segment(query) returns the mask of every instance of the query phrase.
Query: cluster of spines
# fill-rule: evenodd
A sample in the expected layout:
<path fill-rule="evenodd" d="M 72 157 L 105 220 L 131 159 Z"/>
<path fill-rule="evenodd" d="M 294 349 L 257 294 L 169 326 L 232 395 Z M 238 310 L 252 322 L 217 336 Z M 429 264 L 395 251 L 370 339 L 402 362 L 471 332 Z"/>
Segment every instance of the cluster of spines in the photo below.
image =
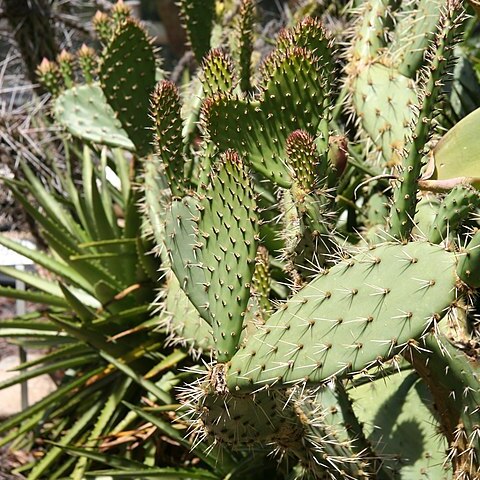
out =
<path fill-rule="evenodd" d="M 428 240 L 433 243 L 437 243 L 452 240 L 457 233 L 462 223 L 467 220 L 480 205 L 480 195 L 476 189 L 468 185 L 458 185 L 453 188 L 445 197 L 440 205 L 439 210 L 428 234 Z"/>
<path fill-rule="evenodd" d="M 427 337 L 423 343 L 407 352 L 406 358 L 411 362 L 415 369 L 428 385 L 433 397 L 439 421 L 449 444 L 447 459 L 452 461 L 455 479 L 470 479 L 477 478 L 480 471 L 480 460 L 478 453 L 480 430 L 480 376 L 478 368 L 474 361 L 456 347 L 441 333 L 437 333 L 434 337 Z"/>
<path fill-rule="evenodd" d="M 204 93 L 208 98 L 222 92 L 226 93 L 232 91 L 236 84 L 233 64 L 229 57 L 219 49 L 212 49 L 204 59 L 202 67 L 202 82 Z"/>
<path fill-rule="evenodd" d="M 236 152 L 227 150 L 218 160 L 211 175 L 210 183 L 204 186 L 199 194 L 189 200 L 187 196 L 180 202 L 174 203 L 167 224 L 167 233 L 166 242 L 172 258 L 172 267 L 185 291 L 206 321 L 211 325 L 217 347 L 217 358 L 221 361 L 228 360 L 236 350 L 244 324 L 244 317 L 250 295 L 250 289 L 258 238 L 258 220 L 256 203 L 248 171 Z"/>
<path fill-rule="evenodd" d="M 250 163 L 252 167 L 272 180 L 280 186 L 288 188 L 291 184 L 288 171 L 282 160 L 286 139 L 292 132 L 300 127 L 313 135 L 317 133 L 321 121 L 325 114 L 324 105 L 327 83 L 323 75 L 320 59 L 308 49 L 294 47 L 283 51 L 276 51 L 267 58 L 262 67 L 262 79 L 259 84 L 261 92 L 258 100 L 244 101 L 233 94 L 219 94 L 209 98 L 204 103 L 201 116 L 204 130 L 210 139 L 222 150 L 230 148 L 238 150 Z"/>
<path fill-rule="evenodd" d="M 240 6 L 238 15 L 238 19 L 235 25 L 234 51 L 237 57 L 238 61 L 240 83 L 240 88 L 242 92 L 249 92 L 252 88 L 251 80 L 252 70 L 253 35 L 255 16 L 255 3 L 251 0 L 243 0 Z"/>
<path fill-rule="evenodd" d="M 136 147 L 139 154 L 143 155 L 151 151 L 152 141 L 152 133 L 149 113 L 150 97 L 155 85 L 156 63 L 155 54 L 152 43 L 146 32 L 134 18 L 127 18 L 118 25 L 102 54 L 102 59 L 100 63 L 99 76 L 102 89 L 108 102 L 116 113 L 123 127 Z"/>
<path fill-rule="evenodd" d="M 63 90 L 71 88 L 83 78 L 87 83 L 91 83 L 96 78 L 98 61 L 94 50 L 84 44 L 75 55 L 65 50 L 60 53 L 55 62 L 44 59 L 37 69 L 39 80 L 51 94 L 53 97 L 57 97 Z M 81 76 L 79 74 L 78 70 L 80 70 Z"/>

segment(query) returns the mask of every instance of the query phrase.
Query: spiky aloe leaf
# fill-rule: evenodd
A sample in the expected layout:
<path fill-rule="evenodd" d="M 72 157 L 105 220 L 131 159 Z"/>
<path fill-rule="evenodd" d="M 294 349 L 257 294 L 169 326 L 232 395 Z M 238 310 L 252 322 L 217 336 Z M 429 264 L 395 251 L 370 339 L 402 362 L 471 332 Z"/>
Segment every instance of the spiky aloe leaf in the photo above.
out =
<path fill-rule="evenodd" d="M 232 359 L 227 382 L 230 389 L 255 389 L 263 386 L 280 387 L 294 383 L 321 383 L 333 377 L 346 375 L 380 363 L 406 348 L 409 342 L 426 335 L 455 300 L 455 256 L 437 246 L 421 242 L 405 245 L 384 245 L 359 254 L 332 267 L 327 274 L 319 276 L 283 305 Z"/>
<path fill-rule="evenodd" d="M 173 195 L 182 196 L 185 192 L 186 185 L 185 178 L 185 159 L 183 155 L 182 123 L 181 112 L 181 104 L 178 90 L 172 82 L 164 81 L 160 81 L 155 88 L 152 98 L 152 103 L 151 107 L 152 115 L 155 125 L 155 141 L 156 151 L 158 155 L 162 160 L 172 193 Z"/>
<path fill-rule="evenodd" d="M 215 0 L 182 0 L 179 2 L 188 38 L 196 59 L 200 63 L 211 47 L 211 37 L 215 15 Z"/>
<path fill-rule="evenodd" d="M 243 315 L 246 309 L 250 293 L 250 288 L 255 256 L 258 224 L 255 199 L 247 170 L 236 153 L 228 150 L 219 161 L 211 180 L 211 184 L 199 198 L 197 208 L 194 201 L 186 198 L 181 202 L 175 202 L 167 219 L 166 236 L 166 245 L 171 257 L 172 267 L 182 287 L 204 319 L 211 325 L 219 359 L 229 359 L 233 354 L 238 344 L 243 324 Z"/>
<path fill-rule="evenodd" d="M 209 137 L 222 152 L 232 147 L 248 160 L 252 167 L 282 187 L 289 187 L 291 183 L 289 172 L 283 160 L 284 156 L 286 139 L 294 130 L 301 129 L 315 135 L 323 118 L 327 115 L 323 102 L 328 95 L 321 58 L 303 48 L 291 48 L 286 51 L 273 53 L 263 66 L 263 80 L 261 84 L 261 96 L 259 100 L 247 102 L 229 94 L 221 94 L 207 99 L 203 107 L 202 117 Z"/>
<path fill-rule="evenodd" d="M 73 135 L 86 141 L 128 150 L 135 150 L 134 145 L 120 123 L 115 117 L 115 112 L 106 101 L 101 88 L 96 83 L 74 87 L 65 91 L 55 100 L 54 107 L 55 119 Z"/>
<path fill-rule="evenodd" d="M 155 85 L 155 77 L 156 63 L 152 45 L 144 29 L 133 19 L 129 18 L 117 26 L 111 39 L 103 52 L 99 75 L 102 89 L 108 102 L 113 109 L 139 154 L 143 155 L 151 151 L 152 138 L 151 121 L 149 115 L 150 97 Z"/>

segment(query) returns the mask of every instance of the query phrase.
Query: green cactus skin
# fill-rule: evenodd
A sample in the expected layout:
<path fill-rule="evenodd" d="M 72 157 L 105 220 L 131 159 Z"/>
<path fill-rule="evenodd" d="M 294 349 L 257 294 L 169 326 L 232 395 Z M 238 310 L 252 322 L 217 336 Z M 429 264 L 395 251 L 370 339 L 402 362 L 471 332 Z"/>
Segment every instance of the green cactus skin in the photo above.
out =
<path fill-rule="evenodd" d="M 448 480 L 452 478 L 452 472 L 448 470 L 448 466 L 443 465 L 447 443 L 445 439 L 438 435 L 439 423 L 430 409 L 433 405 L 431 395 L 423 382 L 415 372 L 401 372 L 369 382 L 349 390 L 353 403 L 354 410 L 364 427 L 369 440 L 381 454 L 384 470 L 391 472 L 391 478 L 401 478 L 407 480 L 416 480 L 423 477 L 441 480 Z"/>
<path fill-rule="evenodd" d="M 65 87 L 69 88 L 73 87 L 75 79 L 74 78 L 74 63 L 75 59 L 73 55 L 65 50 L 62 50 L 60 54 L 57 57 L 57 61 L 59 68 L 59 70 L 62 76 Z"/>
<path fill-rule="evenodd" d="M 437 195 L 426 193 L 421 196 L 417 204 L 417 210 L 414 219 L 414 223 L 415 225 L 412 231 L 413 236 L 426 239 L 439 212 L 441 204 L 440 200 Z"/>
<path fill-rule="evenodd" d="M 415 114 L 413 108 L 418 102 L 415 83 L 410 79 L 402 75 L 395 70 L 379 63 L 375 63 L 360 70 L 353 75 L 351 86 L 351 98 L 361 122 L 363 128 L 372 140 L 382 160 L 380 163 L 387 167 L 391 167 L 400 163 L 410 130 L 410 126 L 415 118 Z"/>
<path fill-rule="evenodd" d="M 143 192 L 143 203 L 140 210 L 144 212 L 144 220 L 142 228 L 143 236 L 154 240 L 155 245 L 154 249 L 157 256 L 161 257 L 164 264 L 167 264 L 168 260 L 164 246 L 165 240 L 165 229 L 166 213 L 172 201 L 172 195 L 166 173 L 164 164 L 158 156 L 154 155 L 143 158 L 143 180 L 142 184 Z"/>
<path fill-rule="evenodd" d="M 115 112 L 123 127 L 134 144 L 139 155 L 145 155 L 151 151 L 153 138 L 152 137 L 153 132 L 149 112 L 150 107 L 149 99 L 155 85 L 155 77 L 156 63 L 152 45 L 144 29 L 133 19 L 127 19 L 118 26 L 103 53 L 99 74 L 102 89 L 108 102 Z"/>
<path fill-rule="evenodd" d="M 177 88 L 173 83 L 166 81 L 161 81 L 157 85 L 152 96 L 151 112 L 155 125 L 155 145 L 158 156 L 162 159 L 173 196 L 182 196 L 185 192 L 187 185 L 185 178 L 185 159 L 183 155 L 182 121 L 181 116 L 181 106 L 179 93 Z"/>
<path fill-rule="evenodd" d="M 195 200 L 186 197 L 180 202 L 175 202 L 167 219 L 166 232 L 166 245 L 172 260 L 172 268 L 187 294 L 204 319 L 212 326 L 219 361 L 229 360 L 235 351 L 239 342 L 243 324 L 243 316 L 248 303 L 257 245 L 257 235 L 258 223 L 255 200 L 247 170 L 236 153 L 228 150 L 222 157 L 216 166 L 210 186 L 205 188 L 205 193 L 197 199 L 199 207 L 195 207 Z"/>
<path fill-rule="evenodd" d="M 134 145 L 120 123 L 115 117 L 115 113 L 107 102 L 100 87 L 96 84 L 73 87 L 74 88 L 65 91 L 56 98 L 53 109 L 56 120 L 73 135 L 88 141 L 113 147 L 119 147 L 131 151 L 135 149 Z"/>
<path fill-rule="evenodd" d="M 352 12 L 357 19 L 349 53 L 351 63 L 360 63 L 359 70 L 363 66 L 370 63 L 373 58 L 378 56 L 386 46 L 386 37 L 391 29 L 393 22 L 393 13 L 398 6 L 399 0 L 368 0 L 360 3 L 362 4 Z"/>
<path fill-rule="evenodd" d="M 290 175 L 283 161 L 286 138 L 295 130 L 300 128 L 314 135 L 317 131 L 322 119 L 326 114 L 323 108 L 326 84 L 323 76 L 321 59 L 305 49 L 293 48 L 283 53 L 274 53 L 263 65 L 264 78 L 260 87 L 262 92 L 260 100 L 246 102 L 231 94 L 221 94 L 207 99 L 203 107 L 202 115 L 204 126 L 210 139 L 222 150 L 233 148 L 246 158 L 253 168 L 272 180 L 280 186 L 288 188 L 291 184 Z"/>
<path fill-rule="evenodd" d="M 449 0 L 442 10 L 435 38 L 434 47 L 428 54 L 429 61 L 424 71 L 424 75 L 419 89 L 420 95 L 419 111 L 417 123 L 412 133 L 412 138 L 406 155 L 402 163 L 394 191 L 394 203 L 391 213 L 390 223 L 391 227 L 389 233 L 397 239 L 407 239 L 414 225 L 413 221 L 417 200 L 418 181 L 422 165 L 421 156 L 426 143 L 431 135 L 431 123 L 441 92 L 441 82 L 449 68 L 448 61 L 452 56 L 458 28 L 464 17 L 464 13 L 460 0 Z"/>
<path fill-rule="evenodd" d="M 240 6 L 238 15 L 238 19 L 234 26 L 235 34 L 233 41 L 233 51 L 238 63 L 240 81 L 239 84 L 242 92 L 250 92 L 252 89 L 251 79 L 252 71 L 253 35 L 254 25 L 256 13 L 255 4 L 252 0 L 243 0 Z"/>
<path fill-rule="evenodd" d="M 113 27 L 111 18 L 105 13 L 100 11 L 97 11 L 92 20 L 92 24 L 97 35 L 101 42 L 105 44 L 108 42 L 111 37 L 112 33 L 112 29 Z"/>
<path fill-rule="evenodd" d="M 306 132 L 301 130 L 296 130 L 287 139 L 285 148 L 287 157 L 286 162 L 291 171 L 292 187 L 283 193 L 281 206 L 283 211 L 284 227 L 282 234 L 285 241 L 283 256 L 288 261 L 287 270 L 293 278 L 295 285 L 302 285 L 307 277 L 311 276 L 314 269 L 323 268 L 331 262 L 332 254 L 338 251 L 338 247 L 335 243 L 332 235 L 334 219 L 333 195 L 328 188 L 328 180 L 333 169 L 325 155 L 321 158 L 317 153 L 314 138 Z"/>
<path fill-rule="evenodd" d="M 438 213 L 428 235 L 428 240 L 432 243 L 439 243 L 446 240 L 453 240 L 461 223 L 470 217 L 472 213 L 480 206 L 480 195 L 476 189 L 468 185 L 460 185 L 453 188 L 444 199 L 441 205 Z"/>
<path fill-rule="evenodd" d="M 425 335 L 452 305 L 455 299 L 455 256 L 441 248 L 427 243 L 417 242 L 404 245 L 384 245 L 360 254 L 331 268 L 327 274 L 318 277 L 283 305 L 232 359 L 227 382 L 230 389 L 252 390 L 264 386 L 278 388 L 297 383 L 320 383 L 334 377 L 356 372 L 383 362 L 405 348 L 409 342 Z"/>
<path fill-rule="evenodd" d="M 62 77 L 58 65 L 54 62 L 47 60 L 49 59 L 44 58 L 39 66 L 37 67 L 36 72 L 39 80 L 49 93 L 54 97 L 58 96 L 61 91 L 63 87 Z"/>
<path fill-rule="evenodd" d="M 449 339 L 438 333 L 433 337 L 429 337 L 417 348 L 411 348 L 406 357 L 426 383 L 433 397 L 435 406 L 442 429 L 442 433 L 446 436 L 449 446 L 447 458 L 452 461 L 455 479 L 479 479 L 480 471 L 479 442 L 480 422 L 479 410 L 480 406 L 480 374 L 477 361 L 471 358 L 450 343 Z"/>
<path fill-rule="evenodd" d="M 204 94 L 206 97 L 214 95 L 221 92 L 226 93 L 232 92 L 237 82 L 234 75 L 234 68 L 231 59 L 224 54 L 220 49 L 212 49 L 203 61 L 202 70 L 202 83 Z"/>
<path fill-rule="evenodd" d="M 160 328 L 165 328 L 168 336 L 166 343 L 168 345 L 180 345 L 188 348 L 189 353 L 196 359 L 202 354 L 213 352 L 215 349 L 211 328 L 205 320 L 201 317 L 180 286 L 177 278 L 172 271 L 166 272 L 166 280 L 159 297 L 156 302 L 161 304 L 161 319 Z"/>
<path fill-rule="evenodd" d="M 211 47 L 211 38 L 215 16 L 215 0 L 180 0 L 179 3 L 188 39 L 198 63 L 201 63 L 203 57 L 207 54 Z"/>
<path fill-rule="evenodd" d="M 477 230 L 465 248 L 460 250 L 458 254 L 459 259 L 457 269 L 457 273 L 460 279 L 472 288 L 480 288 L 480 230 Z"/>
<path fill-rule="evenodd" d="M 122 24 L 126 20 L 130 18 L 132 13 L 130 6 L 124 3 L 123 0 L 118 0 L 113 6 L 111 10 L 111 17 L 113 22 L 114 28 L 115 28 Z"/>
<path fill-rule="evenodd" d="M 224 364 L 217 364 L 210 369 L 205 378 L 200 379 L 193 387 L 193 392 L 187 391 L 182 397 L 193 418 L 193 429 L 198 431 L 199 436 L 212 435 L 216 441 L 226 444 L 234 448 L 245 446 L 251 447 L 268 442 L 280 443 L 286 446 L 299 442 L 302 436 L 302 427 L 291 407 L 287 403 L 288 398 L 285 392 L 260 392 L 253 394 L 232 394 L 224 389 Z"/>
<path fill-rule="evenodd" d="M 436 26 L 439 20 L 441 10 L 445 0 L 421 0 L 414 2 L 402 2 L 402 9 L 396 13 L 395 17 L 396 27 L 392 34 L 393 38 L 389 47 L 389 56 L 392 58 L 397 70 L 403 75 L 413 78 L 423 65 L 424 61 L 424 53 L 429 47 L 430 42 L 433 40 Z"/>

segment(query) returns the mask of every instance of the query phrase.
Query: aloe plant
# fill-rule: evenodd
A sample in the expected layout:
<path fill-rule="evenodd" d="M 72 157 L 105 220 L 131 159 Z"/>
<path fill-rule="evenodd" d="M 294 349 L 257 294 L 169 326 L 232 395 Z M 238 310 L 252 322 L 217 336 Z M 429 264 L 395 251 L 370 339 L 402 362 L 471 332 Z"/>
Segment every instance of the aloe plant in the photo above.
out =
<path fill-rule="evenodd" d="M 221 6 L 209 1 L 201 24 L 195 21 L 196 2 L 182 2 L 185 21 L 197 59 L 204 57 L 198 76 L 184 91 L 200 91 L 201 107 L 164 77 L 154 86 L 155 54 L 141 26 L 127 17 L 121 3 L 110 18 L 98 15 L 95 22 L 104 46 L 95 74 L 84 75 L 85 85 L 59 78 L 53 86 L 55 115 L 60 124 L 84 142 L 128 149 L 142 172 L 141 208 L 125 218 L 135 222 L 138 235 L 155 244 L 156 259 L 137 252 L 138 265 L 146 259 L 160 264 L 164 275 L 152 279 L 158 290 L 155 301 L 168 342 L 185 346 L 193 357 L 189 372 L 175 378 L 182 412 L 170 416 L 194 435 L 180 441 L 163 415 L 132 405 L 132 412 L 191 448 L 204 470 L 187 469 L 175 473 L 188 477 L 256 476 L 255 471 L 272 451 L 289 458 L 289 463 L 279 462 L 277 478 L 420 478 L 476 479 L 480 473 L 478 444 L 480 392 L 475 344 L 475 294 L 478 287 L 478 217 L 477 166 L 464 163 L 458 151 L 465 148 L 472 157 L 479 152 L 473 137 L 476 111 L 459 123 L 434 147 L 438 133 L 435 120 L 447 95 L 442 85 L 452 69 L 454 49 L 464 26 L 465 12 L 458 0 L 405 2 L 369 0 L 350 12 L 351 38 L 344 52 L 318 19 L 308 17 L 280 33 L 272 50 L 253 75 L 254 5 L 244 0 L 233 25 L 220 17 Z M 126 368 L 120 360 L 128 353 L 98 346 L 101 356 L 148 391 L 159 412 L 174 398 L 171 384 L 167 394 L 144 379 L 152 358 L 139 352 Z M 143 467 L 94 453 L 85 437 L 76 448 L 69 437 L 62 440 L 66 452 L 114 467 L 100 472 L 105 475 L 136 476 L 175 475 L 163 465 Z M 237 34 L 233 52 L 215 49 L 222 28 L 224 37 Z M 344 117 L 354 121 L 356 141 L 349 141 L 342 130 Z M 101 213 L 94 211 L 93 221 L 104 242 L 112 233 L 98 230 Z M 66 70 L 49 63 L 44 84 L 52 83 L 52 72 Z M 117 298 L 102 282 L 92 293 Z M 125 307 L 113 301 L 108 304 L 120 316 Z M 90 175 L 84 175 L 84 184 L 96 195 Z M 341 53 L 346 62 L 342 71 L 335 63 Z M 101 202 L 100 193 L 91 200 L 92 211 Z M 72 336 L 71 323 L 56 321 Z M 70 291 L 64 299 L 79 308 Z M 107 261 L 100 255 L 82 260 Z M 50 235 L 52 249 L 60 242 Z M 418 441 L 415 450 L 405 438 Z"/>

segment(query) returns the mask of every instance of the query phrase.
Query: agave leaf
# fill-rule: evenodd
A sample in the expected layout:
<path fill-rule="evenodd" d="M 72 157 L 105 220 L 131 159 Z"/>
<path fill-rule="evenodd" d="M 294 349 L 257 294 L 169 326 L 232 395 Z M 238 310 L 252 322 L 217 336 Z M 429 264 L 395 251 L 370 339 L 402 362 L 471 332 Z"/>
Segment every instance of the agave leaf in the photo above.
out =
<path fill-rule="evenodd" d="M 97 354 L 92 353 L 76 357 L 63 359 L 57 362 L 42 366 L 35 369 L 24 372 L 15 377 L 0 382 L 0 390 L 10 387 L 41 375 L 48 374 L 58 371 L 83 365 L 95 360 L 98 356 Z"/>
<path fill-rule="evenodd" d="M 193 451 L 197 456 L 207 464 L 214 468 L 217 472 L 223 476 L 227 475 L 236 468 L 237 463 L 230 451 L 218 444 L 213 447 L 206 442 L 197 444 Z M 171 423 L 134 405 L 124 402 L 129 408 L 143 418 L 157 427 L 162 432 L 170 438 L 176 441 L 189 450 L 193 449 L 191 443 L 182 435 L 181 431 L 177 430 Z"/>
<path fill-rule="evenodd" d="M 93 477 L 97 479 L 110 477 L 112 478 L 131 479 L 135 478 L 150 479 L 156 479 L 175 480 L 183 478 L 190 479 L 202 479 L 209 480 L 218 479 L 222 477 L 203 469 L 197 468 L 184 469 L 171 467 L 161 468 L 153 468 L 144 466 L 143 468 L 120 470 L 105 470 L 91 471 L 86 473 L 87 478 Z"/>
<path fill-rule="evenodd" d="M 44 478 L 43 475 L 57 459 L 62 453 L 62 447 L 64 447 L 77 438 L 86 427 L 103 404 L 99 401 L 93 403 L 87 411 L 81 415 L 62 437 L 59 443 L 55 444 L 54 448 L 50 448 L 43 458 L 36 464 L 29 474 L 28 478 L 31 480 L 36 480 L 40 478 Z"/>
<path fill-rule="evenodd" d="M 87 383 L 90 378 L 101 373 L 104 369 L 104 366 L 83 373 L 82 376 L 62 386 L 33 405 L 24 410 L 18 414 L 11 417 L 0 424 L 0 433 L 8 431 L 20 424 L 33 415 L 53 405 L 58 401 L 64 400 L 67 394 Z"/>
<path fill-rule="evenodd" d="M 113 383 L 111 390 L 105 401 L 101 412 L 95 423 L 89 432 L 88 440 L 85 446 L 92 447 L 98 444 L 98 443 L 107 432 L 105 430 L 112 417 L 115 413 L 119 405 L 131 384 L 131 379 L 123 377 Z M 71 475 L 72 480 L 83 480 L 85 472 L 90 463 L 90 459 L 86 456 L 81 456 L 76 465 L 74 470 Z"/>
<path fill-rule="evenodd" d="M 94 311 L 83 303 L 66 285 L 60 283 L 59 285 L 65 298 L 70 306 L 75 312 L 82 321 L 88 323 L 92 321 L 95 316 Z"/>
<path fill-rule="evenodd" d="M 172 403 L 172 399 L 170 395 L 165 391 L 161 389 L 154 383 L 150 381 L 145 379 L 142 375 L 138 373 L 133 369 L 121 360 L 113 357 L 104 351 L 100 352 L 101 356 L 115 367 L 133 380 L 139 385 L 146 390 L 156 397 L 157 399 L 166 404 Z"/>
<path fill-rule="evenodd" d="M 63 298 L 41 292 L 34 292 L 30 291 L 20 290 L 13 288 L 0 286 L 0 297 L 13 298 L 19 300 L 23 300 L 35 303 L 45 304 L 47 305 L 59 307 L 67 307 L 68 303 Z"/>
<path fill-rule="evenodd" d="M 88 291 L 90 287 L 89 283 L 71 267 L 55 259 L 41 251 L 30 248 L 23 245 L 4 236 L 0 236 L 0 244 L 13 251 L 28 258 L 37 264 L 42 266 L 50 272 L 60 276 L 80 287 Z"/>

